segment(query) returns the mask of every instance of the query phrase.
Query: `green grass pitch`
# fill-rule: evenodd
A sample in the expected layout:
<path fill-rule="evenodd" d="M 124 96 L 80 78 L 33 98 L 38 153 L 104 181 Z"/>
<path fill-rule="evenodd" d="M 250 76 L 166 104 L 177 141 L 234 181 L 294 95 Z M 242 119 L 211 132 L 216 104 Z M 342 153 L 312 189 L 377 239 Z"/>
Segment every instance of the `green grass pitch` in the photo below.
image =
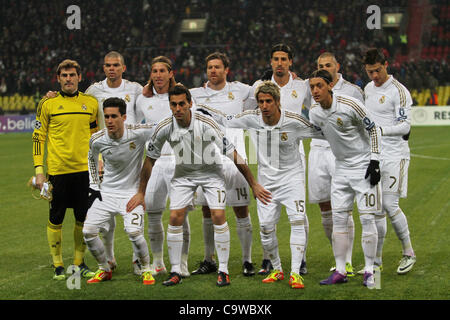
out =
<path fill-rule="evenodd" d="M 287 285 L 288 279 L 274 284 L 262 284 L 262 276 L 246 277 L 242 276 L 241 251 L 235 228 L 235 218 L 231 210 L 227 208 L 227 218 L 231 232 L 231 249 L 229 266 L 231 281 L 230 287 L 219 288 L 215 286 L 216 275 L 192 276 L 184 280 L 182 284 L 174 287 L 163 287 L 162 282 L 166 276 L 156 278 L 157 283 L 152 286 L 143 286 L 139 278 L 133 275 L 131 266 L 132 250 L 131 245 L 122 227 L 122 219 L 117 217 L 115 248 L 118 267 L 111 281 L 95 285 L 87 285 L 83 278 L 79 289 L 70 290 L 64 281 L 52 281 L 51 260 L 46 238 L 46 225 L 48 217 L 48 204 L 43 200 L 34 200 L 25 184 L 33 174 L 31 134 L 16 134 L 0 135 L 0 171 L 1 175 L 0 212 L 1 219 L 0 228 L 0 300 L 82 300 L 86 299 L 131 300 L 250 300 L 450 300 L 450 279 L 448 275 L 450 248 L 448 233 L 450 222 L 450 200 L 449 196 L 450 174 L 450 129 L 446 127 L 413 127 L 410 142 L 412 156 L 409 171 L 408 199 L 401 199 L 401 206 L 408 218 L 412 241 L 418 260 L 412 271 L 405 275 L 397 275 L 396 270 L 401 254 L 401 246 L 389 222 L 383 257 L 384 270 L 381 275 L 381 289 L 369 290 L 362 286 L 362 276 L 355 276 L 346 284 L 329 287 L 320 286 L 319 281 L 327 277 L 334 260 L 330 245 L 325 237 L 320 220 L 318 205 L 307 205 L 310 228 L 307 252 L 308 273 L 305 277 L 305 290 L 293 290 Z M 189 214 L 191 233 L 189 268 L 191 272 L 203 258 L 203 246 L 201 209 L 197 209 Z M 289 223 L 284 213 L 278 226 L 280 254 L 285 272 L 290 273 Z M 69 208 L 63 226 L 63 254 L 66 267 L 71 264 L 73 251 L 73 213 Z M 254 199 L 250 208 L 253 225 L 253 261 L 258 268 L 262 258 L 262 251 L 259 239 L 259 227 Z M 353 261 L 356 270 L 363 266 L 363 258 L 360 241 L 361 230 L 356 208 L 354 214 L 356 228 Z M 93 269 L 97 268 L 93 257 L 87 251 L 86 262 Z M 168 215 L 168 210 L 164 215 L 164 224 L 167 228 Z M 170 267 L 166 248 L 165 253 L 166 267 Z M 305 149 L 309 151 L 309 141 L 305 141 Z"/>

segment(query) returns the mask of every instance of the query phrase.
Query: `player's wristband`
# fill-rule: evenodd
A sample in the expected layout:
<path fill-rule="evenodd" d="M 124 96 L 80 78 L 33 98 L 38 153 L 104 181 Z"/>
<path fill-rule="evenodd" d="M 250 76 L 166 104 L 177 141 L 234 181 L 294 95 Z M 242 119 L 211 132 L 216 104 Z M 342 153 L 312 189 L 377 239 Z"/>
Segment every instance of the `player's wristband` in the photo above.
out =
<path fill-rule="evenodd" d="M 44 174 L 44 170 L 43 166 L 37 166 L 36 165 L 35 170 L 36 175 L 39 174 Z"/>

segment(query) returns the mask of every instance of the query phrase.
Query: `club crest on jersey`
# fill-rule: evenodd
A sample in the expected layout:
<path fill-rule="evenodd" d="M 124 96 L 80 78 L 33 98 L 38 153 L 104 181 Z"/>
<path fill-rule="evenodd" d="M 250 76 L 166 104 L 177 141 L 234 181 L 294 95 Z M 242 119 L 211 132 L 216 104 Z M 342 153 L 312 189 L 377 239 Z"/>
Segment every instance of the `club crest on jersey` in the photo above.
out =
<path fill-rule="evenodd" d="M 344 124 L 343 123 L 342 119 L 338 117 L 336 122 L 338 126 L 343 127 Z"/>
<path fill-rule="evenodd" d="M 229 92 L 228 95 L 228 99 L 230 100 L 234 100 L 235 98 L 232 92 Z"/>
<path fill-rule="evenodd" d="M 130 142 L 129 146 L 130 150 L 136 149 L 136 145 L 133 141 L 131 142 Z"/>
<path fill-rule="evenodd" d="M 125 96 L 125 100 L 128 102 L 132 101 L 131 100 L 129 95 L 128 94 Z"/>
<path fill-rule="evenodd" d="M 87 109 L 87 107 L 83 104 L 81 108 L 82 108 L 82 110 L 86 111 Z"/>
<path fill-rule="evenodd" d="M 282 140 L 280 141 L 287 141 L 288 139 L 288 134 L 286 132 L 282 132 L 281 135 L 280 139 Z"/>
<path fill-rule="evenodd" d="M 382 104 L 385 102 L 385 96 L 384 95 L 379 99 L 379 103 Z"/>
<path fill-rule="evenodd" d="M 149 105 L 148 108 L 148 110 L 152 110 L 153 109 L 152 105 Z"/>
<path fill-rule="evenodd" d="M 294 98 L 298 98 L 298 94 L 297 94 L 296 90 L 293 90 L 291 94 L 292 97 Z"/>
<path fill-rule="evenodd" d="M 64 108 L 61 104 L 58 108 L 58 110 L 63 110 Z"/>

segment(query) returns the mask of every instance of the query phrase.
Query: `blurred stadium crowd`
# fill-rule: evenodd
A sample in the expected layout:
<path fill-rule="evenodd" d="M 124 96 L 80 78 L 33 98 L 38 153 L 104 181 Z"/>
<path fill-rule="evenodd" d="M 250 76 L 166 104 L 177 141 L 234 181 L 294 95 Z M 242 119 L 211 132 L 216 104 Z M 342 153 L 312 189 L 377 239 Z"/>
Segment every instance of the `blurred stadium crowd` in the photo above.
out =
<path fill-rule="evenodd" d="M 123 77 L 143 84 L 147 81 L 151 59 L 158 55 L 166 55 L 172 59 L 177 80 L 190 87 L 200 86 L 206 79 L 204 61 L 206 55 L 216 50 L 225 52 L 231 59 L 229 79 L 251 84 L 258 79 L 269 66 L 270 47 L 274 44 L 283 42 L 291 46 L 295 53 L 293 69 L 300 77 L 306 77 L 316 68 L 315 60 L 322 51 L 333 51 L 341 64 L 341 72 L 346 79 L 363 87 L 368 81 L 361 63 L 362 52 L 369 46 L 383 47 L 389 58 L 391 74 L 408 87 L 416 100 L 414 104 L 449 104 L 450 94 L 450 79 L 448 61 L 450 34 L 450 6 L 447 0 L 420 1 L 429 5 L 432 21 L 426 21 L 420 45 L 421 51 L 413 59 L 409 53 L 410 47 L 403 37 L 409 25 L 403 25 L 395 30 L 369 30 L 366 25 L 368 4 L 377 4 L 383 12 L 388 9 L 399 8 L 408 14 L 412 12 L 411 5 L 419 1 L 393 0 L 365 1 L 357 0 L 334 1 L 330 0 L 315 1 L 311 0 L 228 0 L 180 0 L 174 1 L 152 0 L 114 0 L 81 1 L 77 4 L 81 9 L 81 30 L 68 30 L 66 23 L 68 15 L 65 9 L 75 1 L 59 0 L 40 2 L 21 0 L 1 0 L 0 75 L 0 108 L 5 112 L 34 111 L 36 100 L 49 90 L 59 89 L 56 82 L 55 67 L 65 58 L 76 59 L 82 67 L 83 79 L 79 89 L 85 90 L 90 83 L 104 79 L 102 68 L 103 56 L 111 50 L 120 51 L 125 57 L 127 70 Z M 208 22 L 205 32 L 195 42 L 178 34 L 181 19 L 187 17 L 208 17 Z M 19 103 L 12 107 L 8 104 L 15 97 L 19 97 Z"/>

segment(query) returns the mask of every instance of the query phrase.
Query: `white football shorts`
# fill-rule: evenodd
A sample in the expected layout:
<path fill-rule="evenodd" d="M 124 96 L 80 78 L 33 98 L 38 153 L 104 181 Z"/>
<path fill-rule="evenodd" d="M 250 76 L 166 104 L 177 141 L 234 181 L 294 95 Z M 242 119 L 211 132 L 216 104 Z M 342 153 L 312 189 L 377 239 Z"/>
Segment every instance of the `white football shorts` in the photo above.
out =
<path fill-rule="evenodd" d="M 333 212 L 352 211 L 355 201 L 360 214 L 370 213 L 379 215 L 382 214 L 381 191 L 381 184 L 379 183 L 372 187 L 368 179 L 364 179 L 364 175 L 351 176 L 345 175 L 335 175 L 332 180 L 331 191 L 331 203 Z"/>
<path fill-rule="evenodd" d="M 211 174 L 204 177 L 174 177 L 171 182 L 170 191 L 170 210 L 176 210 L 188 207 L 193 205 L 195 192 L 199 187 L 202 188 L 205 199 L 207 204 L 210 209 L 225 209 L 227 196 L 224 179 L 223 175 L 215 174 Z"/>
<path fill-rule="evenodd" d="M 234 163 L 235 162 L 229 161 L 224 161 L 223 166 L 223 170 L 225 181 L 226 195 L 227 193 L 226 201 L 226 205 L 233 207 L 248 206 L 250 202 L 250 197 L 251 197 L 249 185 Z M 207 203 L 202 188 L 198 188 L 196 193 L 195 202 L 194 200 L 195 205 L 207 206 Z"/>
<path fill-rule="evenodd" d="M 145 197 L 146 212 L 160 212 L 165 211 L 166 207 L 170 189 L 170 183 L 172 178 L 174 174 L 175 166 L 175 160 L 174 156 L 161 156 L 155 163 L 152 169 L 152 173 L 148 182 Z"/>
<path fill-rule="evenodd" d="M 101 194 L 103 200 L 96 199 L 88 211 L 84 224 L 90 228 L 103 228 L 110 220 L 112 216 L 121 215 L 124 221 L 124 228 L 127 233 L 142 231 L 144 224 L 144 211 L 143 206 L 138 206 L 131 212 L 126 212 L 126 206 L 131 197 L 124 198 L 109 194 Z"/>
<path fill-rule="evenodd" d="M 407 159 L 403 159 L 399 160 L 381 160 L 380 165 L 381 175 L 382 193 L 397 195 L 401 198 L 406 198 L 407 196 L 408 173 L 409 163 L 410 161 Z"/>
<path fill-rule="evenodd" d="M 306 214 L 305 193 L 305 185 L 303 179 L 295 179 L 289 183 L 277 188 L 270 188 L 264 187 L 272 193 L 272 201 L 266 205 L 257 199 L 257 212 L 260 225 L 271 224 L 277 224 L 280 218 L 281 210 L 283 205 L 285 206 L 289 221 L 293 221 L 304 220 Z"/>
<path fill-rule="evenodd" d="M 308 197 L 309 203 L 323 203 L 331 200 L 331 183 L 335 170 L 335 157 L 330 148 L 311 146 L 311 148 L 308 157 Z"/>

